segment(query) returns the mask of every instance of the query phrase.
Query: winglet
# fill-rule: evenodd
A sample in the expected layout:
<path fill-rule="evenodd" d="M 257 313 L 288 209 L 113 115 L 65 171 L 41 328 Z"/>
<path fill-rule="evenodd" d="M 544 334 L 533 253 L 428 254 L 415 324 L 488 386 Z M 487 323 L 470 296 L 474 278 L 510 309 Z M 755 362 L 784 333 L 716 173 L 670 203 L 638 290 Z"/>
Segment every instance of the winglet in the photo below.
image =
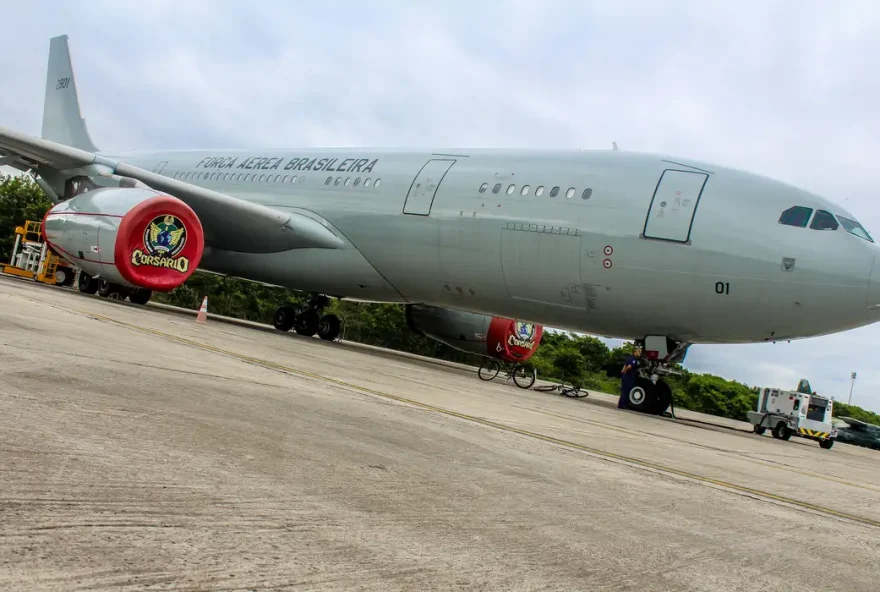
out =
<path fill-rule="evenodd" d="M 41 137 L 45 139 L 93 153 L 99 151 L 92 141 L 81 113 L 68 43 L 68 35 L 62 35 L 50 39 L 50 44 Z"/>
<path fill-rule="evenodd" d="M 619 150 L 618 146 L 616 142 L 612 142 L 613 146 L 613 151 L 617 151 Z"/>

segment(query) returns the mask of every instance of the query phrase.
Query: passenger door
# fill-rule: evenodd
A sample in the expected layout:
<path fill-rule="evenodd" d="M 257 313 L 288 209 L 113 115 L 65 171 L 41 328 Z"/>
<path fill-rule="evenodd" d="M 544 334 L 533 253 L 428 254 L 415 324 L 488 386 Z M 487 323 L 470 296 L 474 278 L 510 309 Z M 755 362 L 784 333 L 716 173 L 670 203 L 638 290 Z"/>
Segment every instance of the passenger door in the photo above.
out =
<path fill-rule="evenodd" d="M 662 173 L 651 201 L 642 236 L 644 238 L 689 244 L 691 231 L 696 211 L 708 177 L 706 173 L 668 169 Z"/>
<path fill-rule="evenodd" d="M 425 164 L 414 179 L 406 198 L 403 210 L 403 214 L 429 216 L 434 198 L 442 180 L 448 171 L 456 161 L 452 159 L 432 159 Z"/>

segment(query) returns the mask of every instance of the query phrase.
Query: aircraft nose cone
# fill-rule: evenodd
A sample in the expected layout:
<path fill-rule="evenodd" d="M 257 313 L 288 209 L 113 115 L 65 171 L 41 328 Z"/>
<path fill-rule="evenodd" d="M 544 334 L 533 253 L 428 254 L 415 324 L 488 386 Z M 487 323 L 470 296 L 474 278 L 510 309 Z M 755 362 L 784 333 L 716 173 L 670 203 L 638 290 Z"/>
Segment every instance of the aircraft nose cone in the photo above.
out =
<path fill-rule="evenodd" d="M 878 261 L 878 257 L 875 257 L 873 264 L 871 276 L 869 281 L 867 305 L 869 309 L 880 309 L 880 261 Z"/>

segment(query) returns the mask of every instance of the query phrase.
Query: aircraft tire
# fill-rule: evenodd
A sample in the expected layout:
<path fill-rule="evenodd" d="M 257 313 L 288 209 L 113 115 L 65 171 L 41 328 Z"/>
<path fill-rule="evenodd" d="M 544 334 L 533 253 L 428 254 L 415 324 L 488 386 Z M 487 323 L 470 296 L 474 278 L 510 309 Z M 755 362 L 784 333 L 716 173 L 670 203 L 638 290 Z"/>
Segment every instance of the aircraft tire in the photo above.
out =
<path fill-rule="evenodd" d="M 78 291 L 87 294 L 95 294 L 98 290 L 101 284 L 102 283 L 96 280 L 89 275 L 82 271 L 80 271 L 77 281 L 77 287 Z"/>
<path fill-rule="evenodd" d="M 121 300 L 125 298 L 127 294 L 127 290 L 122 285 L 106 281 L 102 281 L 97 291 L 98 295 L 108 299 Z"/>
<path fill-rule="evenodd" d="M 320 319 L 315 311 L 306 311 L 301 314 L 296 316 L 293 326 L 294 329 L 297 334 L 309 337 L 314 336 L 318 331 L 320 323 Z"/>
<path fill-rule="evenodd" d="M 274 314 L 273 320 L 273 324 L 276 329 L 283 332 L 289 332 L 294 326 L 296 318 L 295 312 L 291 306 L 284 305 L 277 308 Z"/>
<path fill-rule="evenodd" d="M 149 301 L 152 295 L 152 291 L 148 289 L 139 288 L 132 291 L 128 296 L 129 301 L 134 304 L 141 305 L 146 305 Z"/>
<path fill-rule="evenodd" d="M 318 329 L 318 335 L 322 340 L 329 341 L 335 340 L 339 335 L 341 331 L 341 321 L 335 314 L 327 314 L 320 318 Z"/>
<path fill-rule="evenodd" d="M 654 403 L 652 406 L 651 413 L 658 415 L 662 415 L 669 407 L 672 401 L 672 394 L 671 389 L 666 382 L 659 379 L 655 386 L 655 398 Z"/>
<path fill-rule="evenodd" d="M 638 376 L 635 384 L 627 395 L 627 407 L 632 410 L 642 412 L 650 412 L 655 405 L 656 397 L 656 386 L 649 380 Z"/>

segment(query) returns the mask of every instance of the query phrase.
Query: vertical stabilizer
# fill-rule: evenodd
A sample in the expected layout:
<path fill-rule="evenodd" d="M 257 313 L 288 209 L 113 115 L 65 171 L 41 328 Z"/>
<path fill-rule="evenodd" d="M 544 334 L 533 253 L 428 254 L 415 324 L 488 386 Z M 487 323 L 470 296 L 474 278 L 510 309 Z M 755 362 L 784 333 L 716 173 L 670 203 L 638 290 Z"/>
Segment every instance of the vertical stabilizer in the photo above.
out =
<path fill-rule="evenodd" d="M 61 35 L 50 39 L 50 45 L 41 137 L 45 139 L 92 152 L 97 152 L 97 147 L 93 144 L 81 114 L 68 44 L 68 35 Z"/>

